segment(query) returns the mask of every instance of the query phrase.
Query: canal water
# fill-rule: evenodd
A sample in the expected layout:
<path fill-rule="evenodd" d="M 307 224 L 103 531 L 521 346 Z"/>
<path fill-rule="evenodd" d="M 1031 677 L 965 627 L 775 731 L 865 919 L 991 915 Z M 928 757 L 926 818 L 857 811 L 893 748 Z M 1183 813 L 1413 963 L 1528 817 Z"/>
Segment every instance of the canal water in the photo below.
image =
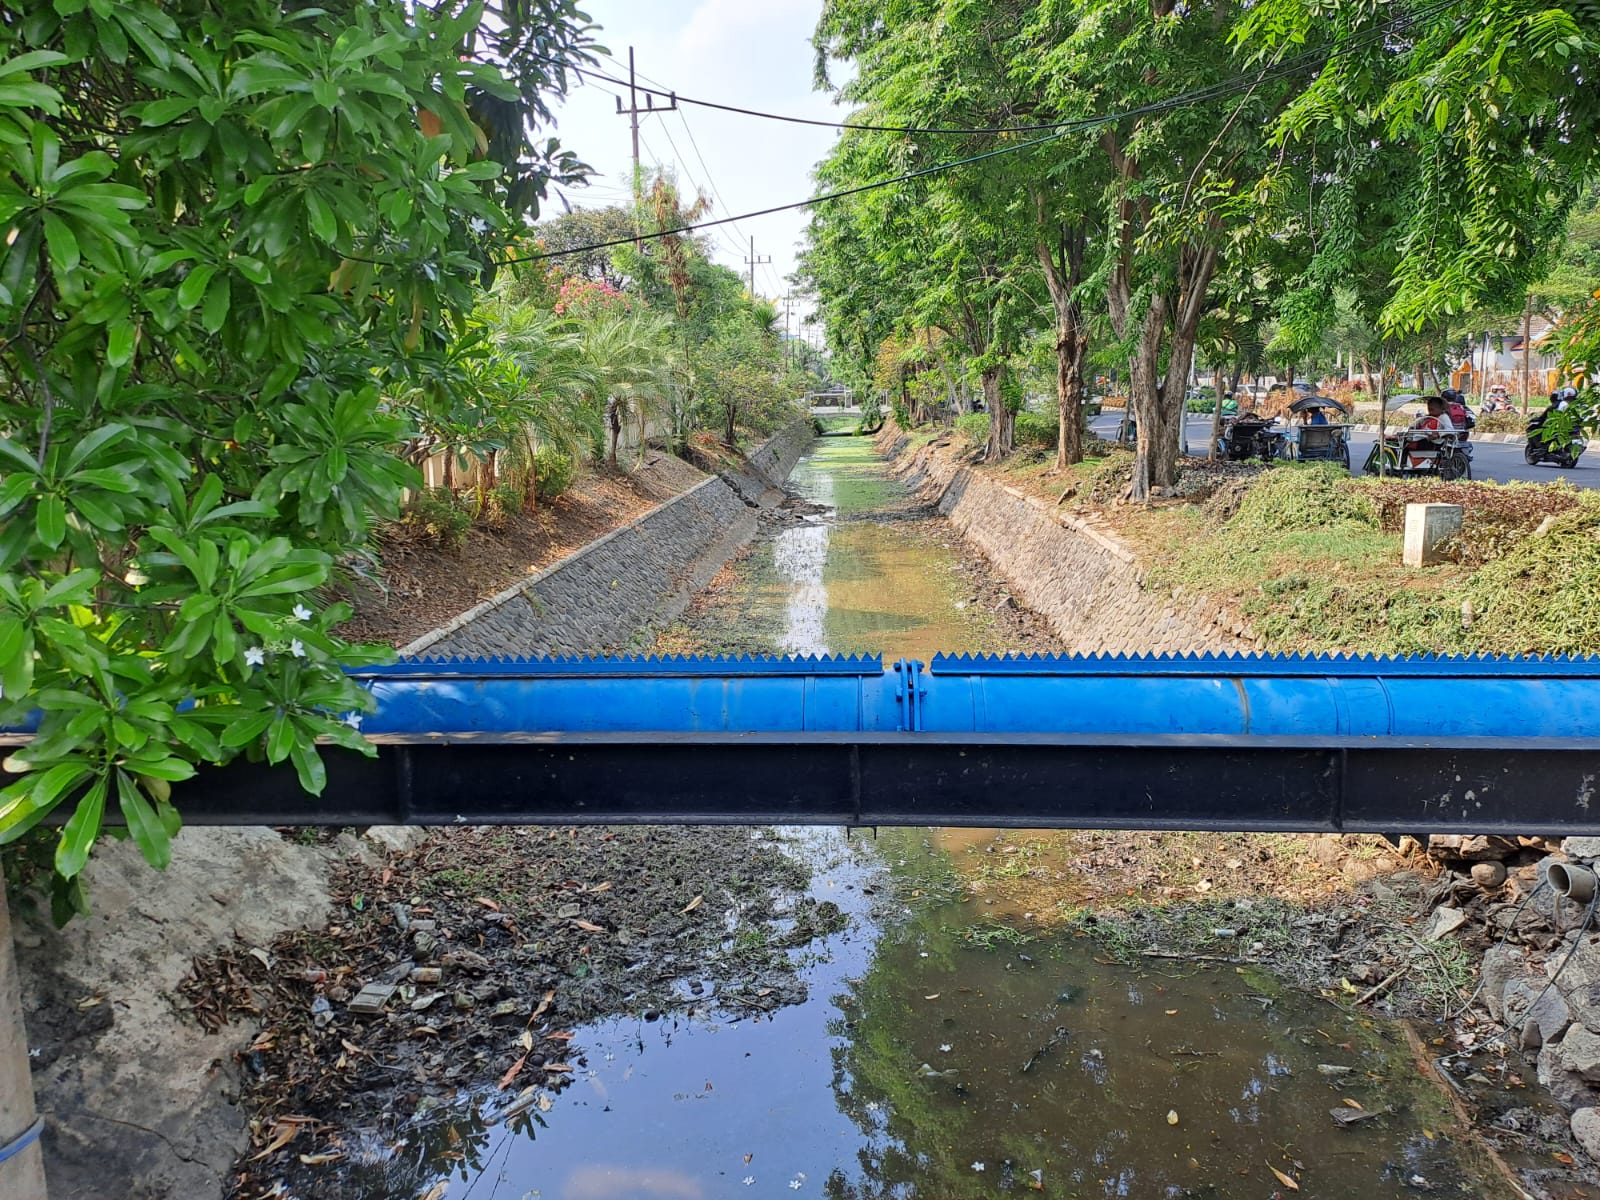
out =
<path fill-rule="evenodd" d="M 946 1200 L 1013 1195 L 1113 1198 L 1316 1196 L 1320 1200 L 1505 1196 L 1504 1181 L 1487 1182 L 1472 1154 L 1445 1135 L 1449 1105 L 1419 1077 L 1400 1031 L 1232 967 L 1162 961 L 1143 971 L 1102 962 L 1093 945 L 973 905 L 934 830 L 887 830 L 878 838 L 829 830 L 784 830 L 781 836 L 814 867 L 813 890 L 851 918 L 842 931 L 797 953 L 810 999 L 765 1015 L 719 1005 L 713 995 L 687 1017 L 603 1020 L 572 1031 L 579 1078 L 549 1106 L 504 1126 L 493 1121 L 508 1094 L 483 1093 L 415 1149 L 451 1163 L 434 1177 L 449 1200 L 692 1200 L 827 1196 L 833 1200 Z M 791 486 L 826 511 L 775 533 L 745 559 L 744 609 L 768 615 L 776 649 L 802 653 L 876 651 L 895 656 L 984 648 L 988 630 L 959 565 L 862 439 L 825 439 L 795 473 Z M 1379 1114 L 1346 1127 L 1333 1114 Z"/>

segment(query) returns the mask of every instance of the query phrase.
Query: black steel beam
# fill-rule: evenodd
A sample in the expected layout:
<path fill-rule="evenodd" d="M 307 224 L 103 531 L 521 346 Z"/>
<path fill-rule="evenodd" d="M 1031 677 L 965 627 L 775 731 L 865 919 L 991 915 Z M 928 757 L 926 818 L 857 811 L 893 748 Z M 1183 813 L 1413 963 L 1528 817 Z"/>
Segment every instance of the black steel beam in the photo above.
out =
<path fill-rule="evenodd" d="M 375 760 L 344 750 L 324 749 L 329 781 L 321 799 L 301 793 L 292 769 L 237 762 L 174 788 L 174 797 L 188 823 L 216 825 L 727 823 L 789 823 L 1219 830 L 1560 834 L 1600 832 L 1600 814 L 1590 811 L 1600 767 L 1600 748 L 1592 739 L 1472 740 L 1465 745 L 1394 739 L 929 734 L 787 734 L 450 735 L 379 744 Z"/>

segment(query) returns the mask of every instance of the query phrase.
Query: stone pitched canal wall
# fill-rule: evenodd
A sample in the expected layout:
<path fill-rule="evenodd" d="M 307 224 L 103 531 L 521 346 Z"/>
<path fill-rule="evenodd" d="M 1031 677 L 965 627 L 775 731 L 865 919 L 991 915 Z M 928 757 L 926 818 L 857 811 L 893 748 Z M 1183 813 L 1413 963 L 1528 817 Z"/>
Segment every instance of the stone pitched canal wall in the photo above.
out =
<path fill-rule="evenodd" d="M 899 473 L 936 497 L 937 509 L 1012 583 L 1018 601 L 1045 617 L 1070 652 L 1094 653 L 1245 651 L 1258 648 L 1251 631 L 1218 606 L 1178 593 L 1150 590 L 1135 554 L 1112 533 L 1060 512 L 1047 503 L 954 462 L 941 447 L 928 445 L 913 449 L 903 434 L 892 433 L 880 441 Z"/>
<path fill-rule="evenodd" d="M 402 655 L 580 655 L 632 650 L 681 613 L 692 597 L 756 534 L 756 501 L 782 483 L 814 438 L 811 422 L 807 418 L 791 424 L 751 454 L 744 469 L 730 480 L 712 477 L 464 613 L 401 649 Z"/>

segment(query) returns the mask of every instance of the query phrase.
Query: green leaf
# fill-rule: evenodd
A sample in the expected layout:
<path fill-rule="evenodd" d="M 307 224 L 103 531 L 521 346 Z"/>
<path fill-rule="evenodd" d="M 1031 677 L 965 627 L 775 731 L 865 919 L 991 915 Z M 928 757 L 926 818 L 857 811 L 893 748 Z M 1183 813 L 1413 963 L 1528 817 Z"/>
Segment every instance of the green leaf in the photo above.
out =
<path fill-rule="evenodd" d="M 13 473 L 0 480 L 0 517 L 4 516 L 15 508 L 32 493 L 36 480 L 30 475 Z"/>
<path fill-rule="evenodd" d="M 284 714 L 278 713 L 271 721 L 267 734 L 266 752 L 269 763 L 276 764 L 284 760 L 297 743 L 297 733 L 292 721 Z"/>
<path fill-rule="evenodd" d="M 191 779 L 196 773 L 194 766 L 185 760 L 170 756 L 164 756 L 159 758 L 131 757 L 125 761 L 128 769 L 138 775 L 173 782 Z"/>
<path fill-rule="evenodd" d="M 210 333 L 215 334 L 222 328 L 227 319 L 231 303 L 231 283 L 225 275 L 218 275 L 210 284 L 205 295 L 205 301 L 202 317 L 202 326 Z"/>
<path fill-rule="evenodd" d="M 53 213 L 46 212 L 44 216 L 44 228 L 53 268 L 58 277 L 68 274 L 77 268 L 81 260 L 78 240 L 67 223 Z"/>
<path fill-rule="evenodd" d="M 76 472 L 69 476 L 70 481 L 89 484 L 104 490 L 126 495 L 134 494 L 140 490 L 139 482 L 129 471 L 117 468 L 91 468 Z"/>
<path fill-rule="evenodd" d="M 120 423 L 112 423 L 95 429 L 76 440 L 64 466 L 64 472 L 70 475 L 101 450 L 117 444 L 131 433 L 130 426 Z"/>
<path fill-rule="evenodd" d="M 0 79 L 11 75 L 64 64 L 70 61 L 68 56 L 57 51 L 45 50 L 36 50 L 22 53 L 0 61 Z"/>
<path fill-rule="evenodd" d="M 55 855 L 55 867 L 58 874 L 67 879 L 77 876 L 86 864 L 91 849 L 101 827 L 107 791 L 107 779 L 102 776 L 95 780 L 78 804 L 63 830 Z"/>
<path fill-rule="evenodd" d="M 53 550 L 59 547 L 65 536 L 66 528 L 66 506 L 60 495 L 48 494 L 41 498 L 36 515 L 36 532 L 39 539 L 47 548 Z"/>
<path fill-rule="evenodd" d="M 37 475 L 40 469 L 34 457 L 16 443 L 4 437 L 0 437 L 0 456 L 10 460 L 12 470 L 20 469 L 31 475 Z"/>
<path fill-rule="evenodd" d="M 264 733 L 273 720 L 275 713 L 271 710 L 252 711 L 240 709 L 241 716 L 231 721 L 223 731 L 219 739 L 222 746 L 235 749 L 241 748 L 252 743 Z"/>
<path fill-rule="evenodd" d="M 186 309 L 193 309 L 202 299 L 213 277 L 217 274 L 218 268 L 215 264 L 203 264 L 193 268 L 178 288 L 177 297 L 179 305 Z"/>
<path fill-rule="evenodd" d="M 133 360 L 137 330 L 132 321 L 122 320 L 108 325 L 106 359 L 108 365 L 115 368 L 125 367 Z"/>
<path fill-rule="evenodd" d="M 300 783 L 304 790 L 314 795 L 321 795 L 326 785 L 326 770 L 314 743 L 304 742 L 295 745 L 291 750 L 290 755 L 297 772 Z"/>
<path fill-rule="evenodd" d="M 171 837 L 150 803 L 142 793 L 136 781 L 120 768 L 117 775 L 119 805 L 131 836 L 149 865 L 161 871 L 169 865 L 171 857 Z"/>
<path fill-rule="evenodd" d="M 136 115 L 144 127 L 157 127 L 165 125 L 193 111 L 196 105 L 196 98 L 181 96 L 158 99 L 135 107 Z"/>
<path fill-rule="evenodd" d="M 316 191 L 308 190 L 305 195 L 309 224 L 314 235 L 323 242 L 333 244 L 337 237 L 338 229 L 336 217 L 329 205 Z"/>
<path fill-rule="evenodd" d="M 334 81 L 326 78 L 319 77 L 312 81 L 311 90 L 314 100 L 324 108 L 331 112 L 338 106 L 340 95 L 340 89 Z"/>

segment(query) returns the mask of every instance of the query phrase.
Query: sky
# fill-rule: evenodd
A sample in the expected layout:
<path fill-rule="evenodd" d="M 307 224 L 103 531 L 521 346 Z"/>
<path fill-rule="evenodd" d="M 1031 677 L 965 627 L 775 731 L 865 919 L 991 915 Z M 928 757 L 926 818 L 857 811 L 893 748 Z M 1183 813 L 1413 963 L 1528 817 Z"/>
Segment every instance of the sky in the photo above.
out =
<path fill-rule="evenodd" d="M 822 0 L 591 0 L 582 6 L 601 30 L 595 35 L 613 58 L 600 60 L 603 72 L 625 79 L 629 45 L 633 47 L 640 81 L 703 99 L 759 110 L 838 121 L 844 112 L 812 87 L 814 59 L 810 41 Z M 679 112 L 640 116 L 641 163 L 672 167 L 685 194 L 704 193 L 712 200 L 712 219 L 805 199 L 814 191 L 810 170 L 827 152 L 838 132 L 729 114 L 680 103 Z M 616 113 L 618 87 L 585 82 L 557 111 L 556 137 L 596 170 L 589 188 L 561 189 L 574 208 L 626 203 L 632 151 L 627 117 Z M 756 268 L 755 292 L 782 302 L 809 215 L 798 209 L 710 230 L 714 259 L 746 276 L 752 236 L 757 257 L 772 261 Z M 792 329 L 810 307 L 796 298 Z M 560 199 L 553 197 L 545 211 L 560 211 Z"/>

